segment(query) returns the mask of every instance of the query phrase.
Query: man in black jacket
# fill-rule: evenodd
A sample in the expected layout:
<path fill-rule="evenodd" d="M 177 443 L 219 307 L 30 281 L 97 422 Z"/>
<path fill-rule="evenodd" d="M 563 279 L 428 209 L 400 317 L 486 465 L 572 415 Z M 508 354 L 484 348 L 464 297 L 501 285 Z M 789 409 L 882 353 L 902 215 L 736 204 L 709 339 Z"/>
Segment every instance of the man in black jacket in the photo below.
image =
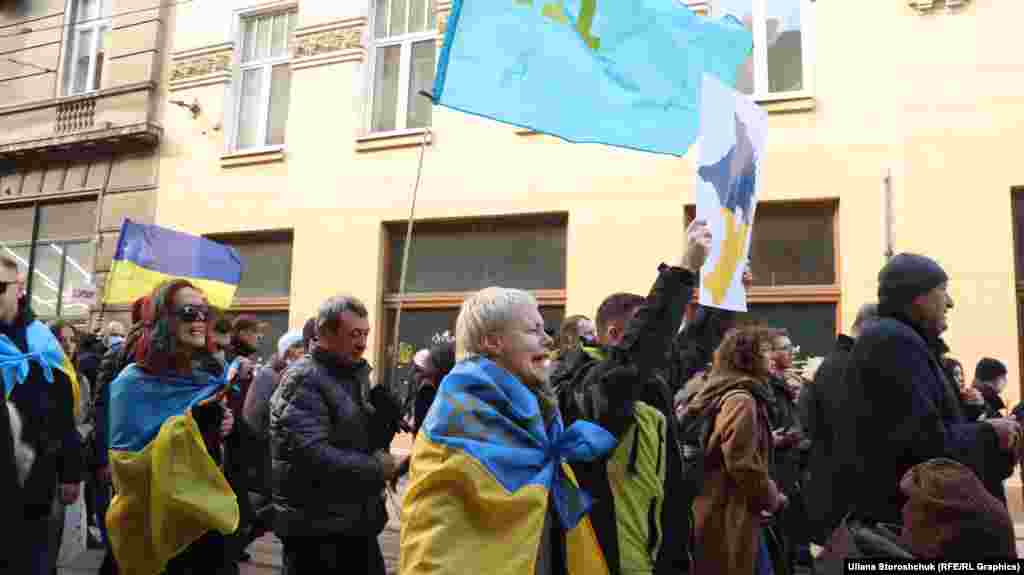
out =
<path fill-rule="evenodd" d="M 710 244 L 710 231 L 703 222 L 693 222 L 688 231 L 688 250 L 677 267 L 661 266 L 657 280 L 647 297 L 631 294 L 614 294 L 601 303 L 596 316 L 599 346 L 584 345 L 578 350 L 568 354 L 551 378 L 559 397 L 559 404 L 566 427 L 580 418 L 599 424 L 617 437 L 619 445 L 608 457 L 594 462 L 572 464 L 581 487 L 595 498 L 590 517 L 611 573 L 680 573 L 688 569 L 689 514 L 680 496 L 682 465 L 670 388 L 663 378 L 672 338 L 679 328 L 685 306 L 690 300 Z M 639 450 L 641 443 L 657 448 Z"/>
<path fill-rule="evenodd" d="M 23 382 L 14 384 L 9 399 L 19 411 L 23 421 L 23 440 L 36 452 L 36 459 L 20 497 L 23 508 L 22 545 L 10 545 L 5 552 L 18 557 L 21 568 L 15 572 L 31 575 L 52 575 L 59 546 L 51 519 L 55 496 L 66 506 L 78 498 L 82 475 L 81 442 L 75 426 L 73 393 L 70 379 L 60 369 L 51 369 L 52 381 L 47 380 L 39 361 L 28 360 L 29 373 Z M 37 322 L 24 297 L 19 300 L 19 285 L 16 262 L 5 257 L 0 257 L 0 333 L 22 353 L 29 352 L 28 330 L 32 329 L 45 337 L 53 337 L 49 330 Z"/>
<path fill-rule="evenodd" d="M 370 391 L 370 365 L 363 358 L 369 333 L 366 307 L 354 297 L 338 296 L 325 301 L 317 315 L 317 338 L 313 353 L 297 361 L 284 374 L 271 399 L 270 432 L 275 520 L 274 531 L 283 540 L 285 575 L 342 571 L 371 575 L 385 575 L 385 566 L 377 537 L 388 520 L 383 494 L 386 483 L 395 477 L 404 460 L 387 452 L 402 411 L 396 401 L 383 401 L 384 389 L 379 386 Z"/>
<path fill-rule="evenodd" d="M 805 386 L 799 398 L 799 407 L 805 435 L 811 442 L 811 451 L 808 464 L 810 478 L 804 491 L 811 541 L 819 545 L 824 545 L 830 534 L 830 527 L 838 524 L 842 517 L 836 517 L 833 511 L 834 458 L 833 453 L 835 438 L 832 424 L 839 418 L 847 397 L 842 379 L 857 337 L 877 319 L 877 304 L 865 304 L 860 308 L 850 331 L 850 336 L 839 334 L 834 350 L 826 357 L 816 371 L 813 382 Z"/>
<path fill-rule="evenodd" d="M 954 305 L 947 291 L 948 276 L 936 261 L 914 254 L 895 255 L 879 273 L 879 322 L 865 330 L 856 341 L 842 381 L 849 395 L 833 436 L 836 440 L 834 455 L 839 466 L 835 475 L 835 516 L 843 517 L 849 510 L 876 521 L 899 523 L 906 498 L 899 490 L 899 482 L 906 471 L 914 465 L 936 457 L 946 457 L 965 463 L 984 481 L 985 460 L 1013 450 L 1020 436 L 1020 427 L 1014 420 L 996 419 L 980 423 L 968 422 L 962 413 L 960 399 L 945 378 L 935 343 L 947 327 L 946 314 Z"/>

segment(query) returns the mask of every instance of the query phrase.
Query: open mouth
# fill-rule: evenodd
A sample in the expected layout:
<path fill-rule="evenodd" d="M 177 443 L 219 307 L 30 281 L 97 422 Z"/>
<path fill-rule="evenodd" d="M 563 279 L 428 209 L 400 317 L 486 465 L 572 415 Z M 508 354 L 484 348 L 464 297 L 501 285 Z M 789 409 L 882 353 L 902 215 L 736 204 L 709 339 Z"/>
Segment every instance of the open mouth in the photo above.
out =
<path fill-rule="evenodd" d="M 538 354 L 534 355 L 532 359 L 532 363 L 537 367 L 541 369 L 546 369 L 550 363 L 550 359 L 548 355 L 546 354 Z"/>

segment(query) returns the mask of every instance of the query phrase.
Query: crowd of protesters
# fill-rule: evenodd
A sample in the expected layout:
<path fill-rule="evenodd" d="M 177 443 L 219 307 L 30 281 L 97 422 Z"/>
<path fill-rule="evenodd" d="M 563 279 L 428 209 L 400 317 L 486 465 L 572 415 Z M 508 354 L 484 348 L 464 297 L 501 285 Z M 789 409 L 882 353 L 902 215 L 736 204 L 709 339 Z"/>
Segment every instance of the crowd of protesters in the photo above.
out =
<path fill-rule="evenodd" d="M 803 369 L 795 362 L 796 344 L 784 326 L 766 326 L 692 301 L 711 240 L 709 228 L 697 221 L 687 231 L 687 247 L 674 265 L 660 265 L 649 294 L 611 293 L 593 315 L 567 317 L 557 332 L 546 330 L 534 296 L 518 290 L 489 287 L 463 302 L 454 336 L 411 355 L 411 383 L 403 402 L 389 385 L 372 385 L 372 368 L 364 358 L 370 335 L 369 310 L 354 296 L 332 296 L 301 328 L 281 335 L 272 358 L 257 357 L 267 325 L 246 314 L 230 319 L 210 308 L 201 290 L 183 279 L 167 282 L 133 305 L 131 327 L 112 322 L 90 335 L 61 320 L 40 333 L 14 262 L 0 258 L 0 364 L 8 404 L 0 412 L 0 511 L 18 542 L 0 557 L 0 572 L 49 575 L 57 570 L 69 507 L 79 502 L 89 546 L 106 549 L 101 573 L 236 574 L 251 542 L 271 531 L 283 542 L 284 573 L 386 573 L 378 537 L 389 519 L 384 493 L 406 475 L 400 554 L 401 575 L 445 573 L 573 574 L 834 573 L 845 557 L 946 558 L 1016 557 L 1003 483 L 1020 461 L 1022 407 L 1009 412 L 1000 395 L 1008 383 L 1005 363 L 987 356 L 978 361 L 971 379 L 941 338 L 952 303 L 947 274 L 936 261 L 913 253 L 893 256 L 879 273 L 878 301 L 863 304 L 849 331 L 815 369 Z M 127 501 L 142 496 L 126 465 L 112 466 L 111 414 L 129 409 L 125 385 L 139 385 L 160 402 L 159 388 L 186 380 L 218 392 L 188 406 L 211 469 L 223 473 L 210 498 L 193 501 L 196 525 L 164 559 L 140 551 L 164 526 L 150 525 L 133 534 L 116 533 L 152 519 L 132 516 Z M 523 471 L 531 460 L 533 479 L 496 490 L 488 483 L 502 465 Z M 389 445 L 401 431 L 416 436 L 411 458 L 392 455 Z M 72 367 L 69 374 L 47 359 L 55 344 Z M 583 498 L 567 512 L 567 484 Z M 238 504 L 226 516 L 217 493 Z M 586 453 L 558 447 L 571 437 Z M 234 519 L 203 522 L 218 514 Z M 481 480 L 473 466 L 489 469 Z"/>

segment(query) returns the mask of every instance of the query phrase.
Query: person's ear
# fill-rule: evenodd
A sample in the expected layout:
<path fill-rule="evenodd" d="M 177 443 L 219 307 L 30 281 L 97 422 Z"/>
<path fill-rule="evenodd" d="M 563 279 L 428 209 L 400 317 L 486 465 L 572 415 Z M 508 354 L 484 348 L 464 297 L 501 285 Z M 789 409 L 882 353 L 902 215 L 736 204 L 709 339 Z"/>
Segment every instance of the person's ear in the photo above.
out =
<path fill-rule="evenodd" d="M 501 334 L 488 334 L 483 336 L 481 343 L 481 348 L 483 351 L 485 356 L 492 357 L 500 356 L 504 348 L 505 343 L 504 338 Z"/>

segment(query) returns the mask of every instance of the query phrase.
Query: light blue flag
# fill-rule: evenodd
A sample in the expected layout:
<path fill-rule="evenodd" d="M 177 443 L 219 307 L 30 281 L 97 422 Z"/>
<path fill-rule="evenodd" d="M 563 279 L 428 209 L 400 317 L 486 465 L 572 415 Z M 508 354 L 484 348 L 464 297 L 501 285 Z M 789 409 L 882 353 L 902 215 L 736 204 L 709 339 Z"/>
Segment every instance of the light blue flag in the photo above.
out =
<path fill-rule="evenodd" d="M 454 0 L 434 84 L 434 102 L 440 105 L 564 138 L 573 142 L 597 143 L 682 156 L 698 136 L 701 81 L 706 72 L 734 87 L 737 66 L 745 60 L 752 48 L 752 36 L 732 15 L 716 21 L 697 16 L 678 0 Z"/>

